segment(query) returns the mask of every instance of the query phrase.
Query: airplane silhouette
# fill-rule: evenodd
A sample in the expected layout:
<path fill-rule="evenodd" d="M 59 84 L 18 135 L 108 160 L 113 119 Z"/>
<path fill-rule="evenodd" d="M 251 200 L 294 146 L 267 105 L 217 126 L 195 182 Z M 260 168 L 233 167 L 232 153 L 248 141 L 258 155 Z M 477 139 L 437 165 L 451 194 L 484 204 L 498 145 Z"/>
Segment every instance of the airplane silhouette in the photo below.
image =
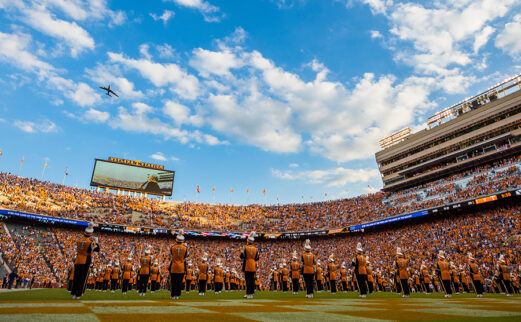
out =
<path fill-rule="evenodd" d="M 107 91 L 106 95 L 107 93 L 107 95 L 113 97 L 110 95 L 111 93 L 117 97 L 119 97 L 113 90 L 112 91 L 109 83 L 108 88 L 104 87 L 99 87 L 102 89 Z"/>

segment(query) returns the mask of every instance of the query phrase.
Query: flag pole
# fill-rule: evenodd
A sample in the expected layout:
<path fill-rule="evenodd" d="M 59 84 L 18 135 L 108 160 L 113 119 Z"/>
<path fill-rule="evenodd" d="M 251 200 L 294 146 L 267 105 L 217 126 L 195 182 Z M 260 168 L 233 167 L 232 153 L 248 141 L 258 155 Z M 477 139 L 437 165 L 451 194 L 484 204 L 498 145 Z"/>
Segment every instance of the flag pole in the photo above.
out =
<path fill-rule="evenodd" d="M 21 172 L 22 166 L 24 161 L 24 157 L 22 157 L 19 169 L 17 173 L 17 175 L 18 177 Z"/>
<path fill-rule="evenodd" d="M 66 177 L 68 174 L 68 166 L 65 170 L 64 176 L 62 181 L 62 185 L 64 185 Z"/>
<path fill-rule="evenodd" d="M 47 162 L 45 162 L 42 172 L 41 179 L 42 182 L 43 180 L 45 170 L 47 167 Z"/>

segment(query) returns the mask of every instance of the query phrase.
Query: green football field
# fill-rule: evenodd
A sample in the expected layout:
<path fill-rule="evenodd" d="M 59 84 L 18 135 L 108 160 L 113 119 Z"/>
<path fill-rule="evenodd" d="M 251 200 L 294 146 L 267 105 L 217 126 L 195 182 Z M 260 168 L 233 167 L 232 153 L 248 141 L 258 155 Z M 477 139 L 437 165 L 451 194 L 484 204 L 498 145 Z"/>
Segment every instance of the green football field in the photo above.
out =
<path fill-rule="evenodd" d="M 169 292 L 161 291 L 141 297 L 134 291 L 126 294 L 94 291 L 89 291 L 79 300 L 72 300 L 68 292 L 62 289 L 37 289 L 28 291 L 0 292 L 0 321 L 159 321 L 175 320 L 182 319 L 188 321 L 332 321 L 435 320 L 458 321 L 462 320 L 521 321 L 521 296 L 508 297 L 497 294 L 488 294 L 483 298 L 477 298 L 472 294 L 456 295 L 451 299 L 444 298 L 442 294 L 412 294 L 410 298 L 404 299 L 394 293 L 379 293 L 370 295 L 365 299 L 360 299 L 357 293 L 338 293 L 334 295 L 324 292 L 315 294 L 315 299 L 305 299 L 303 291 L 298 295 L 276 292 L 257 292 L 254 299 L 242 299 L 244 292 L 224 292 L 218 295 L 210 291 L 204 297 L 195 292 L 189 294 L 183 293 L 180 300 L 169 300 Z"/>

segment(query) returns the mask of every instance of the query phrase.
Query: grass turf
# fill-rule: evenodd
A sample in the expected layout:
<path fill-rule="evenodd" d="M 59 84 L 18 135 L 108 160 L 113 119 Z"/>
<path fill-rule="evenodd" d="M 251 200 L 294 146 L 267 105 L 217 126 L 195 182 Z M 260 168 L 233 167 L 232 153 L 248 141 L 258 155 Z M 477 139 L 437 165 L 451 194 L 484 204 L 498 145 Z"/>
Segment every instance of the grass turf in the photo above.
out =
<path fill-rule="evenodd" d="M 71 295 L 64 289 L 36 289 L 32 290 L 8 291 L 0 293 L 0 301 L 51 301 L 72 300 Z M 122 294 L 120 290 L 114 293 L 88 290 L 81 298 L 81 300 L 112 300 L 116 301 L 133 300 L 165 300 L 170 298 L 170 294 L 165 290 L 153 293 L 148 292 L 143 298 L 135 291 L 128 292 L 127 294 Z M 199 296 L 197 291 L 193 291 L 188 294 L 182 293 L 180 300 L 219 300 L 242 299 L 245 292 L 241 291 L 223 292 L 217 295 L 212 291 L 207 292 L 204 296 Z M 255 293 L 255 299 L 305 299 L 305 292 L 301 292 L 297 295 L 293 295 L 292 292 L 283 293 L 263 291 Z M 337 292 L 335 295 L 328 292 L 314 293 L 314 299 L 352 299 L 359 298 L 358 293 L 354 292 Z M 368 295 L 367 299 L 382 299 L 401 298 L 401 296 L 395 293 L 385 292 L 380 292 Z M 410 298 L 444 298 L 443 293 L 435 293 L 428 295 L 421 293 L 411 293 Z M 465 298 L 476 298 L 475 293 L 465 294 L 453 295 L 452 299 Z M 506 295 L 496 294 L 485 294 L 485 298 L 506 298 Z M 513 297 L 521 297 L 521 295 L 517 294 Z"/>

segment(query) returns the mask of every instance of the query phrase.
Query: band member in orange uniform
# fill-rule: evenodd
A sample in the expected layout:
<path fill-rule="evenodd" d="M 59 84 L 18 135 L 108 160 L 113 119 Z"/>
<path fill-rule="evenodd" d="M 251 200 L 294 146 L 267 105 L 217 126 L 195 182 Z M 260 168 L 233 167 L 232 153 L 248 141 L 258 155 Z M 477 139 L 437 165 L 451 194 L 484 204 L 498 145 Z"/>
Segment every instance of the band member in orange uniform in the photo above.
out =
<path fill-rule="evenodd" d="M 483 278 L 479 267 L 475 259 L 472 254 L 473 253 L 468 252 L 468 258 L 470 262 L 470 274 L 477 296 L 478 297 L 482 297 L 484 289 L 483 288 Z"/>
<path fill-rule="evenodd" d="M 403 297 L 408 298 L 410 293 L 408 280 L 409 276 L 408 269 L 408 260 L 405 258 L 403 253 L 400 247 L 398 247 L 396 252 L 397 258 L 396 262 L 395 263 L 395 267 L 397 271 L 397 275 L 399 276 L 400 282 L 403 292 Z"/>
<path fill-rule="evenodd" d="M 320 260 L 317 260 L 316 273 L 315 272 L 316 277 L 317 287 L 318 292 L 322 292 L 324 289 L 324 276 L 323 271 Z"/>
<path fill-rule="evenodd" d="M 140 296 L 145 296 L 150 275 L 150 271 L 152 260 L 153 260 L 151 255 L 149 254 L 151 253 L 150 248 L 147 247 L 145 251 L 145 255 L 140 258 L 140 266 L 138 284 L 138 291 L 140 294 Z"/>
<path fill-rule="evenodd" d="M 123 267 L 122 282 L 122 293 L 125 294 L 129 289 L 129 283 L 132 276 L 133 270 L 132 257 L 129 256 L 127 260 L 127 261 Z"/>
<path fill-rule="evenodd" d="M 180 230 L 176 237 L 176 244 L 170 248 L 171 264 L 170 263 L 171 284 L 171 299 L 177 299 L 181 296 L 182 281 L 184 276 L 186 272 L 186 258 L 188 255 L 188 251 L 187 246 L 183 245 L 184 239 L 183 230 Z"/>
<path fill-rule="evenodd" d="M 304 248 L 305 250 L 302 256 L 302 265 L 303 263 L 302 271 L 304 279 L 306 286 L 306 298 L 312 298 L 313 296 L 314 287 L 313 283 L 315 271 L 314 264 L 315 266 L 315 256 L 311 252 L 311 248 L 310 241 L 308 238 L 305 242 Z"/>
<path fill-rule="evenodd" d="M 153 265 L 151 268 L 150 276 L 151 284 L 151 293 L 153 293 L 158 290 L 159 290 L 160 285 L 160 281 L 161 277 L 159 270 L 159 266 L 157 260 L 155 260 Z"/>
<path fill-rule="evenodd" d="M 200 263 L 198 265 L 199 272 L 198 276 L 199 288 L 199 295 L 204 295 L 206 291 L 208 275 L 208 269 L 207 258 L 208 254 L 204 253 Z"/>
<path fill-rule="evenodd" d="M 91 261 L 92 252 L 99 252 L 99 245 L 97 245 L 97 238 L 91 238 L 93 231 L 93 225 L 89 224 L 85 230 L 84 235 L 81 239 L 77 241 L 77 252 L 75 261 L 74 266 L 74 273 L 73 286 L 71 294 L 73 297 L 73 299 L 79 299 L 83 294 L 85 290 L 85 286 L 87 277 L 89 272 Z"/>
<path fill-rule="evenodd" d="M 337 269 L 337 267 L 335 263 L 334 262 L 334 256 L 332 253 L 329 258 L 328 269 L 328 275 L 330 286 L 330 290 L 331 294 L 335 294 L 336 292 Z"/>
<path fill-rule="evenodd" d="M 450 275 L 449 266 L 449 262 L 446 261 L 443 250 L 440 250 L 437 257 L 438 257 L 438 261 L 436 267 L 436 272 L 438 276 L 441 280 L 441 285 L 445 293 L 445 297 L 452 297 L 451 277 Z"/>
<path fill-rule="evenodd" d="M 300 269 L 300 264 L 297 260 L 298 256 L 296 251 L 294 251 L 292 255 L 292 260 L 290 263 L 291 274 L 292 284 L 293 293 L 294 295 L 298 294 L 299 288 L 300 277 L 300 273 L 301 267 Z"/>
<path fill-rule="evenodd" d="M 114 293 L 118 285 L 118 282 L 120 278 L 121 272 L 119 261 L 116 261 L 115 265 L 112 270 L 111 277 L 111 292 L 113 292 Z"/>
<path fill-rule="evenodd" d="M 364 255 L 363 256 L 363 251 L 361 243 L 358 243 L 356 249 L 357 254 L 352 264 L 354 267 L 355 275 L 357 283 L 358 288 L 360 293 L 360 297 L 365 298 L 367 294 L 367 276 L 366 259 Z"/>
<path fill-rule="evenodd" d="M 255 232 L 252 231 L 249 235 L 247 239 L 247 245 L 244 249 L 244 251 L 240 254 L 240 258 L 244 261 L 242 267 L 245 275 L 246 285 L 246 293 L 245 298 L 253 298 L 255 290 L 255 278 L 257 267 L 257 261 L 259 260 L 259 256 L 257 248 L 253 245 Z"/>
<path fill-rule="evenodd" d="M 222 261 L 219 257 L 216 262 L 216 266 L 214 269 L 214 291 L 217 295 L 218 294 L 223 290 L 224 278 L 224 271 L 222 267 Z"/>

